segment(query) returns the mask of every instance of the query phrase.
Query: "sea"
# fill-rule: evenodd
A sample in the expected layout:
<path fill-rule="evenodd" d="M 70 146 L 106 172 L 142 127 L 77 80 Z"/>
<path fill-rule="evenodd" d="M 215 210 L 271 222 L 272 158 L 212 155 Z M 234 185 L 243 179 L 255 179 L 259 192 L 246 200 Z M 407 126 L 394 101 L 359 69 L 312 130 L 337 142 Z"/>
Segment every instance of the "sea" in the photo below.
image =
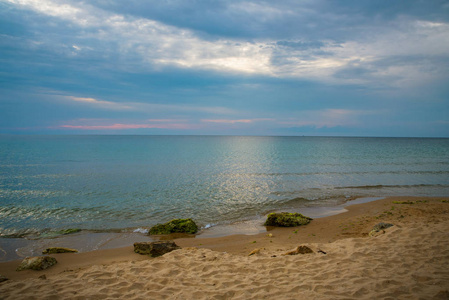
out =
<path fill-rule="evenodd" d="M 353 199 L 392 196 L 449 196 L 449 139 L 429 138 L 318 137 L 214 136 L 181 136 L 75 135 L 48 136 L 0 136 L 0 253 L 0 262 L 37 252 L 39 247 L 58 241 L 69 241 L 67 232 L 78 243 L 82 240 L 85 251 L 106 247 L 120 246 L 124 241 L 138 236 L 142 240 L 151 226 L 177 218 L 193 218 L 206 234 L 214 228 L 228 228 L 233 224 L 244 224 L 239 227 L 248 234 L 254 227 L 253 220 L 258 220 L 256 232 L 262 228 L 259 221 L 268 213 L 274 211 L 309 211 L 314 208 L 335 207 Z M 122 242 L 114 242 L 120 234 Z"/>

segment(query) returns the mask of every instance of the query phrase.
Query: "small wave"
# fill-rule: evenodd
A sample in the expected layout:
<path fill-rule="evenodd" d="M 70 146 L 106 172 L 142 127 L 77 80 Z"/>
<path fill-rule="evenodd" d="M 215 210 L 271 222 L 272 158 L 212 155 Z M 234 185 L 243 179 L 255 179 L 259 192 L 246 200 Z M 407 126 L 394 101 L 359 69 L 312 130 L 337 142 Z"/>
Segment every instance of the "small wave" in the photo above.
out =
<path fill-rule="evenodd" d="M 372 189 L 391 188 L 404 188 L 423 187 L 448 187 L 449 185 L 435 184 L 417 184 L 415 185 L 373 185 L 355 186 L 335 187 L 333 188 L 336 189 Z"/>
<path fill-rule="evenodd" d="M 204 229 L 208 229 L 217 225 L 218 224 L 211 223 L 206 224 L 203 228 Z"/>
<path fill-rule="evenodd" d="M 58 230 L 46 229 L 41 230 L 35 229 L 2 229 L 0 235 L 1 238 L 26 238 L 32 240 L 45 239 L 49 239 L 58 237 L 63 235 L 67 235 L 81 232 L 82 230 L 78 228 L 70 228 L 68 229 L 62 229 Z"/>
<path fill-rule="evenodd" d="M 149 229 L 143 228 L 136 228 L 138 229 L 134 229 L 133 232 L 136 233 L 148 234 L 149 233 Z"/>
<path fill-rule="evenodd" d="M 340 171 L 330 171 L 324 172 L 320 171 L 314 172 L 279 172 L 275 173 L 271 172 L 263 173 L 245 173 L 241 174 L 229 173 L 220 174 L 220 176 L 231 177 L 242 177 L 244 178 L 258 176 L 262 177 L 266 176 L 268 177 L 291 176 L 311 176 L 334 175 L 389 175 L 387 174 L 396 175 L 410 174 L 419 175 L 440 175 L 449 174 L 449 170 L 399 170 L 377 171 L 373 170 L 365 171 Z M 440 165 L 448 163 L 441 162 Z M 378 164 L 373 164 L 374 167 Z"/>

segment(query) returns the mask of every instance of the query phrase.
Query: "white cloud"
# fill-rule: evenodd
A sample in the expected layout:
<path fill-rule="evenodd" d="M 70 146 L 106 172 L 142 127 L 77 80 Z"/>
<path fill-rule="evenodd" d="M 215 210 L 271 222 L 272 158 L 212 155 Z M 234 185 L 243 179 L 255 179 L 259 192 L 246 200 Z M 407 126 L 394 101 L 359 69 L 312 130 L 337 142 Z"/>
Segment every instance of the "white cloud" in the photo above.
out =
<path fill-rule="evenodd" d="M 75 24 L 82 27 L 90 27 L 98 30 L 95 38 L 106 40 L 113 40 L 119 42 L 120 52 L 124 53 L 135 52 L 141 55 L 143 60 L 151 64 L 172 65 L 188 68 L 199 68 L 221 70 L 247 73 L 270 74 L 269 64 L 270 54 L 266 49 L 261 48 L 262 44 L 224 40 L 212 41 L 203 40 L 197 37 L 192 31 L 178 28 L 155 21 L 141 18 L 135 18 L 109 13 L 83 3 L 78 3 L 76 7 L 67 3 L 63 5 L 60 1 L 44 0 L 6 0 L 12 3 L 20 5 L 40 13 L 61 19 Z"/>
<path fill-rule="evenodd" d="M 201 122 L 210 123 L 215 123 L 228 124 L 245 123 L 252 123 L 253 121 L 254 120 L 246 119 L 235 119 L 237 120 L 229 119 L 202 119 Z"/>
<path fill-rule="evenodd" d="M 279 124 L 288 126 L 289 127 L 296 127 L 311 126 L 319 128 L 328 127 L 335 127 L 339 126 L 352 127 L 358 126 L 361 122 L 360 118 L 363 116 L 378 114 L 380 112 L 374 111 L 355 110 L 343 109 L 325 109 L 321 110 L 313 110 L 297 112 L 295 118 L 290 118 L 284 121 L 279 122 Z"/>
<path fill-rule="evenodd" d="M 134 111 L 150 113 L 159 113 L 163 112 L 168 113 L 205 113 L 217 115 L 222 115 L 235 114 L 236 111 L 225 107 L 215 106 L 206 106 L 184 105 L 150 103 L 136 102 L 126 102 L 126 103 L 101 100 L 93 98 L 69 96 L 62 96 L 61 99 L 73 101 L 85 105 L 89 105 L 96 108 L 105 110 Z M 56 96 L 56 98 L 60 98 L 60 96 Z"/>
<path fill-rule="evenodd" d="M 126 105 L 119 103 L 101 100 L 99 100 L 92 98 L 88 98 L 69 96 L 64 97 L 66 98 L 73 101 L 87 104 L 95 106 L 101 108 L 115 110 L 129 110 L 133 109 L 133 107 L 128 105 Z"/>
<path fill-rule="evenodd" d="M 322 46 L 316 49 L 284 47 L 276 46 L 276 40 L 262 39 L 247 41 L 226 38 L 215 40 L 206 40 L 191 30 L 175 27 L 153 20 L 112 13 L 90 5 L 86 2 L 46 0 L 3 0 L 48 16 L 53 17 L 89 30 L 82 34 L 100 41 L 111 42 L 122 56 L 137 56 L 149 68 L 159 68 L 167 66 L 187 68 L 215 70 L 221 72 L 233 72 L 280 77 L 300 78 L 335 83 L 369 84 L 376 81 L 386 85 L 405 87 L 418 83 L 424 78 L 430 79 L 440 76 L 439 72 L 445 72 L 440 65 L 438 70 L 426 70 L 425 66 L 414 62 L 381 66 L 377 63 L 390 57 L 425 56 L 446 56 L 449 51 L 449 23 L 415 20 L 399 17 L 388 29 L 384 28 L 380 31 L 370 30 L 370 35 L 363 39 L 353 40 L 348 37 L 346 41 L 337 45 L 331 41 L 322 41 Z M 286 14 L 296 14 L 292 11 L 285 11 L 275 7 L 251 2 L 230 3 L 230 8 L 269 19 L 281 18 Z M 370 73 L 364 76 L 339 76 L 340 71 L 354 67 L 363 68 Z M 78 52 L 82 49 L 92 49 L 78 43 L 71 47 Z M 292 43 L 305 43 L 301 40 L 294 39 Z"/>

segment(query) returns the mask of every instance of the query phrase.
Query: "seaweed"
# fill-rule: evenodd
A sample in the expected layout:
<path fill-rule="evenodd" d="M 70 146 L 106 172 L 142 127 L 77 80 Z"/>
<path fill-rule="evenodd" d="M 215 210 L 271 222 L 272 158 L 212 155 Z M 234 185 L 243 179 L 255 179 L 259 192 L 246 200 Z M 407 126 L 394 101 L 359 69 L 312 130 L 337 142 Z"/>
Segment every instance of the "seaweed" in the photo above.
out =
<path fill-rule="evenodd" d="M 394 201 L 391 203 L 396 204 L 415 204 L 415 202 L 411 201 Z"/>
<path fill-rule="evenodd" d="M 307 224 L 313 219 L 309 217 L 307 217 L 299 213 L 294 213 L 283 212 L 279 213 L 270 213 L 267 217 L 267 219 L 263 226 L 291 227 L 294 227 Z"/>
<path fill-rule="evenodd" d="M 47 254 L 64 253 L 75 253 L 79 252 L 75 249 L 60 247 L 50 247 L 52 248 L 48 248 L 41 253 L 43 254 Z"/>
<path fill-rule="evenodd" d="M 152 235 L 168 234 L 175 233 L 185 233 L 194 234 L 198 232 L 198 227 L 195 222 L 191 219 L 190 218 L 188 219 L 174 219 L 169 222 L 162 224 L 158 224 L 154 226 L 149 230 L 149 234 Z"/>

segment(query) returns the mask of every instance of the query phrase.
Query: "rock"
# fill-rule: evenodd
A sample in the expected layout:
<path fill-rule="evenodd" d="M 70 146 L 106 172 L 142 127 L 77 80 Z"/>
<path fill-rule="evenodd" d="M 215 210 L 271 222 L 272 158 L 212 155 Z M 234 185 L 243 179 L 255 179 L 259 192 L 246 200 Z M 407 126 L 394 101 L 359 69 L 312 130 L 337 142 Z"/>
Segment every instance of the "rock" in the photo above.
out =
<path fill-rule="evenodd" d="M 36 257 L 28 257 L 23 260 L 17 269 L 17 271 L 20 271 L 28 269 L 35 270 L 43 270 L 48 268 L 56 264 L 57 260 L 55 258 L 48 256 L 40 256 Z"/>
<path fill-rule="evenodd" d="M 267 217 L 267 219 L 263 226 L 291 227 L 294 227 L 308 224 L 312 219 L 313 218 L 306 217 L 299 213 L 294 213 L 283 212 L 279 213 L 270 213 Z"/>
<path fill-rule="evenodd" d="M 37 278 L 44 280 L 48 279 L 47 278 L 45 274 L 42 275 Z"/>
<path fill-rule="evenodd" d="M 293 250 L 287 252 L 282 255 L 291 255 L 304 254 L 313 253 L 313 250 L 306 246 L 299 246 Z"/>
<path fill-rule="evenodd" d="M 371 231 L 370 230 L 369 236 L 374 236 L 374 235 L 382 230 L 386 229 L 395 225 L 389 223 L 385 223 L 381 222 L 381 223 L 376 224 Z"/>
<path fill-rule="evenodd" d="M 75 249 L 60 247 L 50 247 L 52 248 L 48 248 L 42 252 L 42 254 L 46 254 L 63 253 L 75 253 L 79 252 Z"/>
<path fill-rule="evenodd" d="M 154 226 L 149 230 L 149 234 L 152 235 L 162 234 L 179 233 L 186 233 L 193 234 L 197 233 L 198 229 L 198 227 L 195 222 L 191 219 L 174 219 L 164 224 L 158 224 Z"/>
<path fill-rule="evenodd" d="M 82 229 L 74 228 L 69 228 L 71 229 L 67 229 L 59 231 L 57 232 L 63 235 L 66 235 L 80 232 L 81 230 Z"/>
<path fill-rule="evenodd" d="M 0 283 L 8 280 L 9 279 L 4 276 L 0 275 Z"/>
<path fill-rule="evenodd" d="M 177 249 L 180 249 L 180 247 L 176 245 L 173 241 L 159 241 L 155 242 L 140 242 L 134 243 L 134 252 L 140 254 L 144 255 L 148 255 L 152 257 L 157 257 Z"/>
<path fill-rule="evenodd" d="M 261 252 L 261 250 L 264 250 L 264 248 L 256 248 L 258 249 L 254 249 L 254 250 L 250 252 L 248 256 L 251 256 L 257 254 Z"/>

